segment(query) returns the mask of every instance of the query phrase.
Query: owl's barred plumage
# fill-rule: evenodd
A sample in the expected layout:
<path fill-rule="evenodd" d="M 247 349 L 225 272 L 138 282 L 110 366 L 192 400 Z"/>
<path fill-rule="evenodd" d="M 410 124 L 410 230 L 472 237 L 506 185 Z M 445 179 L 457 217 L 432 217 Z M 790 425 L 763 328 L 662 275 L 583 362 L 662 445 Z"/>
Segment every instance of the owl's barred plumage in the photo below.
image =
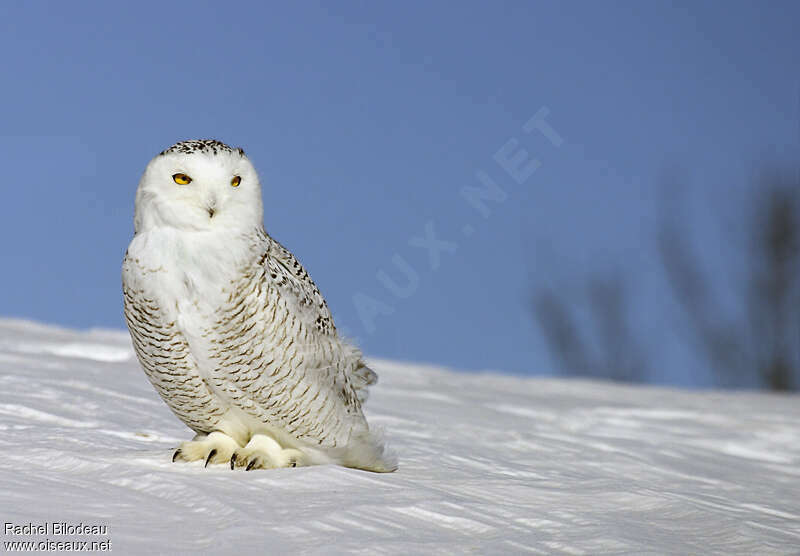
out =
<path fill-rule="evenodd" d="M 340 339 L 325 300 L 299 260 L 263 230 L 260 185 L 255 171 L 243 152 L 214 140 L 180 142 L 161 153 L 148 165 L 137 192 L 135 234 L 122 264 L 125 314 L 137 356 L 150 381 L 177 417 L 198 434 L 195 441 L 184 443 L 175 456 L 252 467 L 275 467 L 330 463 L 378 471 L 393 471 L 397 465 L 368 425 L 360 409 L 368 388 L 378 377 L 364 364 L 359 350 Z M 177 174 L 191 177 L 188 186 L 172 179 Z"/>

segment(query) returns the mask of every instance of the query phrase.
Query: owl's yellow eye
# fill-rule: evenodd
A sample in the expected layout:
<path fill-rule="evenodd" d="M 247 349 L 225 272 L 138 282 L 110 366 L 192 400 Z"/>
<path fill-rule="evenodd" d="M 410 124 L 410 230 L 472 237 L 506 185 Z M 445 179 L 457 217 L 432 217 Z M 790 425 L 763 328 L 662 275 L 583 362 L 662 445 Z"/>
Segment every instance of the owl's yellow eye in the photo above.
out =
<path fill-rule="evenodd" d="M 236 176 L 232 179 L 231 184 L 231 186 L 236 187 L 237 187 L 240 185 L 241 181 L 241 177 L 240 176 Z"/>
<path fill-rule="evenodd" d="M 177 173 L 172 176 L 174 181 L 178 184 L 183 185 L 189 184 L 192 180 L 188 175 L 181 173 Z"/>

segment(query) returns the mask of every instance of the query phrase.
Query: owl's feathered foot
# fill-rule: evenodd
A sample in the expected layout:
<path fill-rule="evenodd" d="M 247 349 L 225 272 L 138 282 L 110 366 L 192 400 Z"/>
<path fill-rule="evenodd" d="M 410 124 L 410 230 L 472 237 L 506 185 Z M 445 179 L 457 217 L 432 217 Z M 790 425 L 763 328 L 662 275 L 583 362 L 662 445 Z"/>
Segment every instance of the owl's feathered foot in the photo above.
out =
<path fill-rule="evenodd" d="M 206 468 L 211 463 L 216 464 L 225 463 L 229 461 L 234 451 L 240 448 L 240 445 L 231 437 L 221 432 L 215 431 L 204 437 L 195 437 L 195 440 L 183 442 L 176 451 L 173 456 L 173 462 L 180 460 L 188 462 L 201 460 L 205 461 Z"/>
<path fill-rule="evenodd" d="M 255 469 L 266 469 L 302 466 L 306 464 L 304 454 L 298 450 L 282 448 L 273 438 L 262 434 L 256 434 L 250 440 L 247 445 L 234 451 L 230 458 L 231 469 L 244 467 L 248 471 Z"/>

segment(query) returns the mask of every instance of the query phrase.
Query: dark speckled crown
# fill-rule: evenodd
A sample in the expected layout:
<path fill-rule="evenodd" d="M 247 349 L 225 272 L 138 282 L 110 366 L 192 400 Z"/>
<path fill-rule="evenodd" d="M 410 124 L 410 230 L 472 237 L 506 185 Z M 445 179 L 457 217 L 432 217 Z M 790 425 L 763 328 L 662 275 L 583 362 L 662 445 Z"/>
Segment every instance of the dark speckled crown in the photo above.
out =
<path fill-rule="evenodd" d="M 205 139 L 203 140 L 190 140 L 179 142 L 160 153 L 162 155 L 177 153 L 186 154 L 204 153 L 216 155 L 222 152 L 232 153 L 237 152 L 244 157 L 244 150 L 240 148 L 235 149 L 220 141 L 211 139 Z"/>

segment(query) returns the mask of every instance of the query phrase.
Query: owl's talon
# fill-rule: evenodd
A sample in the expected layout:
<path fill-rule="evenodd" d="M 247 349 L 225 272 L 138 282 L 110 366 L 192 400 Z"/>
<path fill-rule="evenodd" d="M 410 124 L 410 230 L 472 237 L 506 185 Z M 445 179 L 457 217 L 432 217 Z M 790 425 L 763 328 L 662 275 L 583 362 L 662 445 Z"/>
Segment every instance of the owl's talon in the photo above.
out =
<path fill-rule="evenodd" d="M 215 431 L 196 440 L 182 442 L 173 456 L 173 461 L 181 460 L 187 462 L 202 461 L 207 468 L 209 464 L 218 464 L 227 462 L 234 451 L 240 448 L 239 444 L 231 437 L 219 431 Z"/>
<path fill-rule="evenodd" d="M 243 468 L 248 471 L 256 469 L 273 469 L 303 466 L 308 464 L 303 453 L 297 449 L 287 448 L 282 448 L 280 444 L 269 436 L 262 434 L 257 434 L 252 436 L 250 440 L 246 446 L 235 451 L 231 458 L 231 469 Z"/>

